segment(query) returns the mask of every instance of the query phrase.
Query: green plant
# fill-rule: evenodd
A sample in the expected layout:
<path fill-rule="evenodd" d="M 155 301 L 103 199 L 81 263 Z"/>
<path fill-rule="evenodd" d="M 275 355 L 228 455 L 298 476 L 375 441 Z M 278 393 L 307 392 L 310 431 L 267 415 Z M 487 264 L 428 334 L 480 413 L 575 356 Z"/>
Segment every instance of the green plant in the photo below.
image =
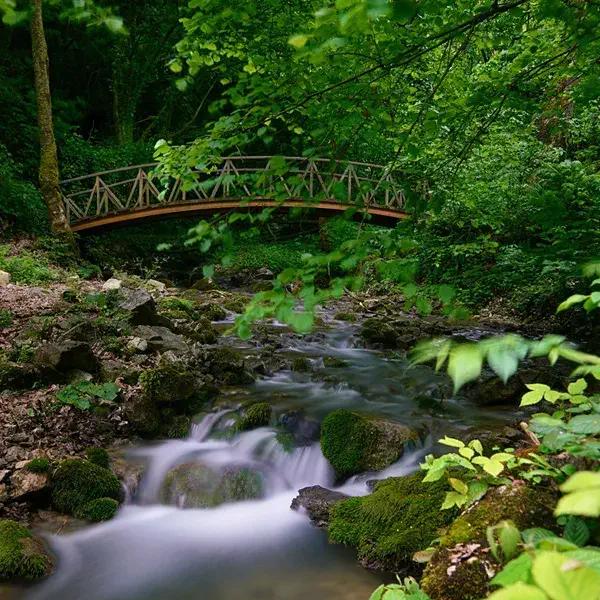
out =
<path fill-rule="evenodd" d="M 27 250 L 22 250 L 16 255 L 11 255 L 9 245 L 0 245 L 0 269 L 9 272 L 15 283 L 28 284 L 32 285 L 50 282 L 56 280 L 60 277 L 60 271 L 50 265 L 46 258 L 42 255 L 38 253 L 34 253 Z"/>
<path fill-rule="evenodd" d="M 91 447 L 86 449 L 85 453 L 86 457 L 90 462 L 95 464 L 101 467 L 108 468 L 110 464 L 110 457 L 108 453 L 104 448 L 96 447 Z"/>
<path fill-rule="evenodd" d="M 374 591 L 369 600 L 432 600 L 424 591 L 420 589 L 419 585 L 415 579 L 411 577 L 407 577 L 403 581 L 398 577 L 399 584 L 393 584 L 381 585 Z"/>
<path fill-rule="evenodd" d="M 93 522 L 101 522 L 109 520 L 113 518 L 118 510 L 119 502 L 112 498 L 97 498 L 83 505 L 75 511 L 75 516 L 78 518 L 87 520 Z"/>
<path fill-rule="evenodd" d="M 89 410 L 94 407 L 105 405 L 111 406 L 118 396 L 119 392 L 118 386 L 113 383 L 98 384 L 87 381 L 82 381 L 77 383 L 68 385 L 57 393 L 56 397 L 59 403 L 65 405 L 71 405 L 81 410 Z"/>
<path fill-rule="evenodd" d="M 29 471 L 35 473 L 48 473 L 50 469 L 51 465 L 49 459 L 45 458 L 35 458 L 27 463 L 26 468 Z"/>
<path fill-rule="evenodd" d="M 45 551 L 40 541 L 35 539 L 27 528 L 17 522 L 9 520 L 0 520 L 0 580 L 35 580 L 49 574 L 52 566 L 52 560 Z"/>
<path fill-rule="evenodd" d="M 0 309 L 0 329 L 6 328 L 10 327 L 13 321 L 13 316 L 11 311 L 7 309 Z"/>

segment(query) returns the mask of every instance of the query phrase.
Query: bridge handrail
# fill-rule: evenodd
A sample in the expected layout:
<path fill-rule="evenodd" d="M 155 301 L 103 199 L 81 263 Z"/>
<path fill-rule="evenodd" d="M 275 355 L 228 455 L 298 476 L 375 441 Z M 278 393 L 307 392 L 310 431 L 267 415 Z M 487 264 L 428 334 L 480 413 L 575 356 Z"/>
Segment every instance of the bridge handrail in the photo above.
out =
<path fill-rule="evenodd" d="M 160 163 L 158 162 L 153 162 L 127 166 L 98 172 L 59 181 L 61 185 L 75 182 L 90 178 L 99 177 L 110 174 L 122 172 L 157 167 Z M 316 158 L 287 156 L 280 156 L 287 161 L 309 161 L 323 163 L 332 163 L 345 165 L 350 164 L 357 166 L 380 169 L 385 171 L 388 168 L 384 165 L 358 161 L 350 161 L 339 159 Z M 221 162 L 229 160 L 269 160 L 280 155 L 253 155 L 245 156 L 241 155 L 239 156 L 225 156 L 220 158 Z"/>

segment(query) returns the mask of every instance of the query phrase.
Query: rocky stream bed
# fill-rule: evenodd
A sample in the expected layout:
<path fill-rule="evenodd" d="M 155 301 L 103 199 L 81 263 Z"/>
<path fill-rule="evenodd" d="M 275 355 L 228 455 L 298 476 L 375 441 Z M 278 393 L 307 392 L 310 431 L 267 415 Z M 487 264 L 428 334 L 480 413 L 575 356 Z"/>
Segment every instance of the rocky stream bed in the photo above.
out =
<path fill-rule="evenodd" d="M 159 281 L 114 280 L 36 287 L 0 285 L 0 308 L 10 308 L 14 321 L 2 331 L 0 343 L 0 568 L 0 598 L 130 600 L 202 598 L 365 599 L 380 582 L 393 580 L 393 573 L 419 574 L 425 566 L 418 553 L 442 538 L 425 569 L 424 586 L 434 600 L 477 599 L 497 567 L 485 543 L 486 518 L 511 518 L 519 525 L 544 524 L 553 500 L 517 484 L 489 494 L 465 515 L 439 509 L 445 492 L 440 485 L 422 484 L 422 475 L 411 475 L 442 434 L 481 439 L 486 444 L 528 445 L 515 407 L 527 381 L 561 377 L 532 362 L 504 387 L 490 372 L 455 397 L 447 379 L 425 366 L 410 365 L 405 354 L 420 338 L 442 335 L 475 339 L 517 327 L 509 323 L 449 324 L 439 317 L 422 318 L 398 312 L 395 298 L 351 296 L 322 310 L 314 333 L 300 337 L 278 322 L 257 324 L 252 340 L 243 343 L 227 330 L 250 296 L 243 290 L 169 288 Z"/>

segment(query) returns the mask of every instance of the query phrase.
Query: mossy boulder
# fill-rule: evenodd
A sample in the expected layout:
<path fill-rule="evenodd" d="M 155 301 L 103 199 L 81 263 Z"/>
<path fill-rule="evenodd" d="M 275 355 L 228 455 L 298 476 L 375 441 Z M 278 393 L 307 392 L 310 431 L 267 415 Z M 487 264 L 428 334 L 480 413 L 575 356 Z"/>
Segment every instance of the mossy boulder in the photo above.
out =
<path fill-rule="evenodd" d="M 123 500 L 123 492 L 121 484 L 115 475 L 109 470 L 86 460 L 76 459 L 62 461 L 53 474 L 51 499 L 55 509 L 64 513 L 74 515 L 87 504 L 94 500 L 101 498 L 111 498 L 119 502 Z"/>
<path fill-rule="evenodd" d="M 113 498 L 108 498 L 98 498 L 87 503 L 79 507 L 76 511 L 75 515 L 77 518 L 87 520 L 93 522 L 101 522 L 109 520 L 113 518 L 117 512 L 119 507 L 119 502 Z"/>
<path fill-rule="evenodd" d="M 242 466 L 232 466 L 220 471 L 199 463 L 185 463 L 170 470 L 165 479 L 161 492 L 161 499 L 164 503 L 178 506 L 182 508 L 207 508 L 217 506 L 224 503 L 260 498 L 263 494 L 263 479 L 260 473 L 248 467 Z"/>
<path fill-rule="evenodd" d="M 245 409 L 243 414 L 235 427 L 239 431 L 244 431 L 261 427 L 268 426 L 270 422 L 272 413 L 272 409 L 271 405 L 265 402 L 252 404 Z"/>
<path fill-rule="evenodd" d="M 428 547 L 434 539 L 438 538 L 441 529 L 449 525 L 456 513 L 452 511 L 441 511 L 440 507 L 447 491 L 445 482 L 423 483 L 423 472 L 408 476 L 387 479 L 376 484 L 373 493 L 365 497 L 354 497 L 334 504 L 330 511 L 329 537 L 331 541 L 356 548 L 360 562 L 369 568 L 388 571 L 398 571 L 411 561 L 414 553 Z"/>
<path fill-rule="evenodd" d="M 244 359 L 239 352 L 227 347 L 219 347 L 205 352 L 205 362 L 209 372 L 214 378 L 216 382 L 227 385 L 240 385 L 252 383 L 254 379 L 247 369 Z"/>
<path fill-rule="evenodd" d="M 216 303 L 209 302 L 197 305 L 195 310 L 198 315 L 204 317 L 210 321 L 221 321 L 227 318 L 227 312 L 223 307 Z"/>
<path fill-rule="evenodd" d="M 340 409 L 331 413 L 324 419 L 321 429 L 321 446 L 323 453 L 334 469 L 338 478 L 342 479 L 366 471 L 378 471 L 388 466 L 399 459 L 403 453 L 405 444 L 411 440 L 416 439 L 416 434 L 406 427 L 400 424 L 367 417 L 345 409 Z"/>
<path fill-rule="evenodd" d="M 42 542 L 37 538 L 24 526 L 14 521 L 8 520 L 0 520 L 0 581 L 33 581 L 49 575 L 53 567 L 53 560 L 46 550 Z"/>
<path fill-rule="evenodd" d="M 148 369 L 140 375 L 139 380 L 143 393 L 155 403 L 173 403 L 185 401 L 191 398 L 195 392 L 195 379 L 194 375 L 179 364 L 166 362 L 152 369 Z"/>
<path fill-rule="evenodd" d="M 88 460 L 89 461 L 101 467 L 108 469 L 110 464 L 110 457 L 108 453 L 105 449 L 98 447 L 91 447 L 86 449 L 85 453 Z"/>
<path fill-rule="evenodd" d="M 487 596 L 489 592 L 489 582 L 501 567 L 491 556 L 486 537 L 487 528 L 505 520 L 511 520 L 520 530 L 538 526 L 545 527 L 554 522 L 553 511 L 556 501 L 556 494 L 550 490 L 539 487 L 531 488 L 523 483 L 517 482 L 511 484 L 491 489 L 485 497 L 462 513 L 451 525 L 440 541 L 440 548 L 434 553 L 425 570 L 421 584 L 424 590 L 434 600 L 476 600 Z"/>

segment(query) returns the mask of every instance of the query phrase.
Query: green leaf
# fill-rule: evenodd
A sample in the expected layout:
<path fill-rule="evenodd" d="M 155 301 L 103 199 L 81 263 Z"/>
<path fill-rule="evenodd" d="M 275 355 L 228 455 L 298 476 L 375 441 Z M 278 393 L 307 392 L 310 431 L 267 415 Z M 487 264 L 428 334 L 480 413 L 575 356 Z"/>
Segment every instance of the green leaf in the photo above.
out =
<path fill-rule="evenodd" d="M 587 295 L 575 294 L 570 297 L 559 305 L 556 312 L 561 312 L 568 309 L 577 304 L 584 302 L 588 297 Z"/>
<path fill-rule="evenodd" d="M 492 346 L 488 352 L 487 359 L 489 365 L 505 384 L 514 373 L 515 373 L 518 367 L 519 361 L 518 357 L 514 351 L 508 348 L 500 346 Z"/>
<path fill-rule="evenodd" d="M 532 566 L 532 558 L 528 553 L 524 552 L 521 555 L 507 563 L 503 569 L 491 581 L 492 584 L 504 587 L 511 585 L 518 582 L 528 583 L 532 582 L 531 570 Z"/>
<path fill-rule="evenodd" d="M 449 478 L 448 480 L 452 488 L 462 495 L 467 495 L 469 490 L 468 486 L 462 481 L 458 479 L 454 478 Z"/>
<path fill-rule="evenodd" d="M 570 517 L 568 520 L 564 530 L 564 535 L 566 539 L 578 546 L 583 546 L 588 540 L 590 536 L 590 531 L 583 519 L 576 517 Z"/>
<path fill-rule="evenodd" d="M 532 528 L 522 531 L 522 535 L 523 541 L 527 544 L 535 546 L 544 539 L 555 537 L 556 534 L 549 530 L 541 527 Z"/>
<path fill-rule="evenodd" d="M 582 377 L 575 382 L 569 384 L 567 389 L 568 389 L 569 394 L 574 395 L 578 395 L 583 393 L 587 388 L 587 382 Z"/>
<path fill-rule="evenodd" d="M 543 399 L 545 394 L 551 390 L 549 386 L 542 384 L 528 384 L 526 387 L 531 390 L 523 395 L 521 400 L 520 407 L 534 405 L 538 403 Z"/>
<path fill-rule="evenodd" d="M 563 493 L 589 489 L 592 488 L 600 488 L 600 472 L 584 471 L 579 471 L 569 478 L 560 488 Z"/>
<path fill-rule="evenodd" d="M 575 515 L 591 517 L 600 517 L 600 488 L 595 489 L 576 491 L 568 494 L 560 499 L 555 510 L 555 515 Z"/>
<path fill-rule="evenodd" d="M 454 392 L 458 391 L 464 384 L 477 378 L 481 372 L 483 361 L 480 347 L 476 344 L 462 344 L 452 348 L 450 352 L 448 367 L 448 372 L 454 383 Z"/>
<path fill-rule="evenodd" d="M 548 600 L 548 596 L 543 591 L 536 587 L 525 583 L 519 582 L 515 584 L 495 592 L 488 597 L 488 600 Z"/>
<path fill-rule="evenodd" d="M 303 48 L 306 44 L 309 39 L 307 35 L 302 34 L 298 34 L 290 37 L 288 43 L 297 49 Z"/>
<path fill-rule="evenodd" d="M 450 492 L 447 492 L 445 499 L 441 507 L 442 511 L 443 510 L 449 509 L 455 506 L 460 507 L 464 505 L 467 501 L 467 496 L 463 494 L 453 491 Z"/>
<path fill-rule="evenodd" d="M 438 440 L 441 444 L 452 447 L 459 448 L 463 448 L 465 445 L 462 441 L 448 436 L 443 436 L 445 437 L 439 440 Z"/>
<path fill-rule="evenodd" d="M 600 433 L 600 414 L 592 414 L 588 415 L 577 415 L 570 420 L 568 424 L 568 429 L 572 432 L 578 434 L 596 434 Z"/>
<path fill-rule="evenodd" d="M 575 561 L 555 552 L 543 552 L 533 560 L 532 572 L 535 583 L 553 600 L 597 600 L 600 595 L 600 574 L 599 574 Z"/>

